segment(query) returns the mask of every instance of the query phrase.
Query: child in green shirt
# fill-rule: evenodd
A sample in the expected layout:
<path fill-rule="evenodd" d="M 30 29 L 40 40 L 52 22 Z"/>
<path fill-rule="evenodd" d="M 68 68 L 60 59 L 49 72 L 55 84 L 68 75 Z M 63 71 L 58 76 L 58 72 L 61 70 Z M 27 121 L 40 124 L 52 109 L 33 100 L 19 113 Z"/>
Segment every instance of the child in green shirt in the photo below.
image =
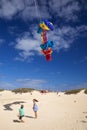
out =
<path fill-rule="evenodd" d="M 19 110 L 19 118 L 21 122 L 25 122 L 21 119 L 23 118 L 25 114 L 24 113 L 24 105 L 21 105 L 20 109 Z"/>

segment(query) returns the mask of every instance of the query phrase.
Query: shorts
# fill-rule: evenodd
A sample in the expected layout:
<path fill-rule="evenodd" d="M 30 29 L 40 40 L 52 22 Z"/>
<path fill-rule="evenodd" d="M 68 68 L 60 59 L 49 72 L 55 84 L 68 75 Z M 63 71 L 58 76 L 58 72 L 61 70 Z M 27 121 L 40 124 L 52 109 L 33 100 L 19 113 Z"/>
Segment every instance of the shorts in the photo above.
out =
<path fill-rule="evenodd" d="M 24 116 L 24 115 L 20 116 L 19 117 L 20 121 Z"/>

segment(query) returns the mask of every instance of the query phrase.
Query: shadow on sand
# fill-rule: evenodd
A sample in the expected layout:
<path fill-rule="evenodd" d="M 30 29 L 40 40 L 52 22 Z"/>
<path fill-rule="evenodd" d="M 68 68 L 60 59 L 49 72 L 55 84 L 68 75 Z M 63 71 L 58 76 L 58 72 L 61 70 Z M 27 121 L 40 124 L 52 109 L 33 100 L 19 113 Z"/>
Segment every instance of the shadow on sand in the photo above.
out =
<path fill-rule="evenodd" d="M 20 121 L 18 120 L 13 120 L 14 123 L 20 123 Z"/>
<path fill-rule="evenodd" d="M 34 119 L 36 117 L 30 116 L 25 115 L 24 117 L 26 118 L 30 118 Z M 16 119 L 14 119 L 13 122 L 16 123 L 20 123 L 20 121 Z"/>
<path fill-rule="evenodd" d="M 25 115 L 26 118 L 36 118 L 32 116 L 29 116 Z"/>
<path fill-rule="evenodd" d="M 7 110 L 11 111 L 14 110 L 10 107 L 13 105 L 17 105 L 22 103 L 26 103 L 23 101 L 17 101 L 15 102 L 3 105 L 5 109 L 3 110 Z"/>

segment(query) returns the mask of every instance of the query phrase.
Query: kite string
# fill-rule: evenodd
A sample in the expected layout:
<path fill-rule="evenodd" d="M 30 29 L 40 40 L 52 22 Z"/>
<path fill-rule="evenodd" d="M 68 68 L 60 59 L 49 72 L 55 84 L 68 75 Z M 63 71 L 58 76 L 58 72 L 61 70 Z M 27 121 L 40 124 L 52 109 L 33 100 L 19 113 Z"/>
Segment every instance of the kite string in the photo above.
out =
<path fill-rule="evenodd" d="M 36 17 L 40 19 L 41 21 L 40 12 L 39 14 L 38 4 L 37 0 L 34 0 L 35 6 Z"/>

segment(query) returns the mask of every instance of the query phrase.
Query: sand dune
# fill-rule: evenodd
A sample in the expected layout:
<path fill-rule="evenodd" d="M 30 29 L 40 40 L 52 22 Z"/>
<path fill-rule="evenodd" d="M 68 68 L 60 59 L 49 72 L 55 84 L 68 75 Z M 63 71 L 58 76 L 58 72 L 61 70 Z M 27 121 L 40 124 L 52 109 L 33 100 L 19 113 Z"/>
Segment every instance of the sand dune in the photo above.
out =
<path fill-rule="evenodd" d="M 43 95 L 40 93 L 36 91 L 33 92 L 32 95 L 30 93 L 20 94 L 15 94 L 10 91 L 2 91 L 4 92 L 0 92 L 0 130 L 19 130 L 17 129 L 26 130 L 87 130 L 87 95 L 83 93 L 83 91 L 75 95 L 74 94 L 70 95 L 65 95 L 65 94 L 60 92 L 57 96 L 57 93 L 48 93 L 44 95 L 43 93 Z M 39 106 L 38 117 L 37 119 L 33 118 L 34 116 L 34 114 L 32 108 L 33 104 L 32 99 L 35 98 L 39 100 L 38 105 Z M 24 119 L 25 123 L 20 123 L 17 116 L 18 115 L 18 111 L 20 107 L 21 104 L 24 104 L 25 114 L 25 115 Z"/>

